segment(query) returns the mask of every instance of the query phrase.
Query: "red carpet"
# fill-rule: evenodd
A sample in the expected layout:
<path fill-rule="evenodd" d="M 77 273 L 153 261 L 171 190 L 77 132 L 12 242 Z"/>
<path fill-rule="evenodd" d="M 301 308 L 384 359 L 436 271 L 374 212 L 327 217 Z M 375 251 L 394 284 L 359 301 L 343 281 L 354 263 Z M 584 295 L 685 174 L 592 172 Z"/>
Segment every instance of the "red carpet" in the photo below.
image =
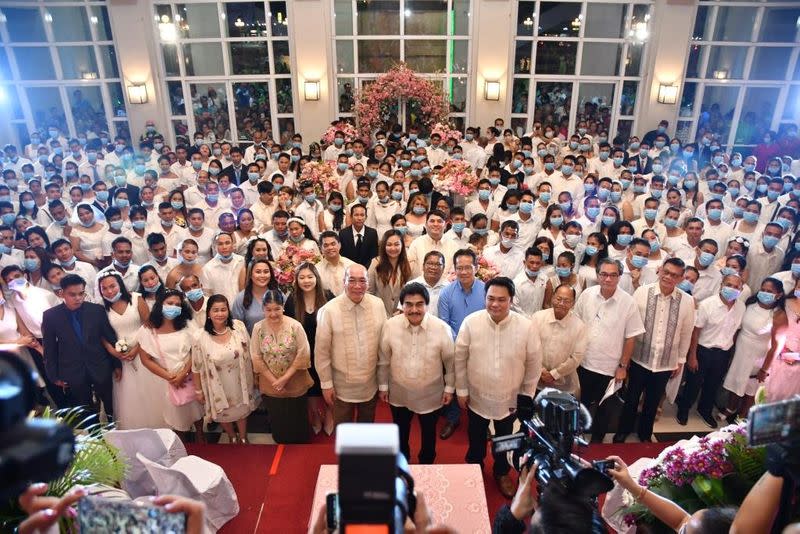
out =
<path fill-rule="evenodd" d="M 312 444 L 283 446 L 267 445 L 187 445 L 189 452 L 218 464 L 224 469 L 236 489 L 241 510 L 239 515 L 223 527 L 222 533 L 299 533 L 306 532 L 319 465 L 337 463 L 333 447 L 334 438 L 323 435 L 315 437 Z M 620 445 L 593 445 L 579 453 L 588 460 L 601 459 L 613 454 L 629 463 L 643 456 L 655 457 L 668 443 L 631 444 Z M 463 463 L 467 445 L 466 424 L 465 420 L 450 439 L 437 442 L 437 463 L 450 464 Z M 488 506 L 491 515 L 507 501 L 498 492 L 491 473 L 492 460 L 489 456 L 484 471 L 484 481 Z M 412 463 L 416 462 L 419 435 L 415 426 L 411 441 Z M 384 405 L 379 405 L 377 419 L 380 423 L 390 421 L 389 409 Z"/>

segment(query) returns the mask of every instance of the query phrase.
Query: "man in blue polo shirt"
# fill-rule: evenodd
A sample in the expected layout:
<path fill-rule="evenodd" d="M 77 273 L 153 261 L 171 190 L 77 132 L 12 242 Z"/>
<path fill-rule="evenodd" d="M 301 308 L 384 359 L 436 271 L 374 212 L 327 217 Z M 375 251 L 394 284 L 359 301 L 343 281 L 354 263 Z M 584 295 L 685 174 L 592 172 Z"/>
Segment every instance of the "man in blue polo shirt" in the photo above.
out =
<path fill-rule="evenodd" d="M 450 326 L 455 340 L 463 320 L 470 314 L 485 309 L 485 284 L 476 278 L 478 263 L 476 253 L 470 249 L 460 249 L 454 253 L 453 263 L 457 278 L 441 290 L 438 305 L 438 316 Z M 446 420 L 446 422 L 440 433 L 440 439 L 448 439 L 459 425 L 460 411 L 458 404 L 454 401 L 442 409 Z"/>

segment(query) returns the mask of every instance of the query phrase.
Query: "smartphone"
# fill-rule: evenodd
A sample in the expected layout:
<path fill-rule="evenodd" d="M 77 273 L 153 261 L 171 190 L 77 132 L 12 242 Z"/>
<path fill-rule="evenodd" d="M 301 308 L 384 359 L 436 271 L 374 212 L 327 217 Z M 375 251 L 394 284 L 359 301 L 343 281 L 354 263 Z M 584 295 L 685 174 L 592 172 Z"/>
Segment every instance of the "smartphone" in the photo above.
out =
<path fill-rule="evenodd" d="M 748 419 L 748 445 L 753 446 L 758 446 L 776 442 L 789 441 L 800 437 L 800 395 L 793 398 L 773 403 L 752 406 L 749 412 Z"/>
<path fill-rule="evenodd" d="M 99 497 L 87 496 L 79 501 L 78 512 L 78 518 L 81 532 L 97 534 L 108 533 L 165 534 L 183 534 L 186 529 L 186 515 L 182 513 L 169 513 L 162 507 L 129 501 L 111 500 Z"/>
<path fill-rule="evenodd" d="M 604 474 L 608 474 L 609 470 L 615 467 L 615 463 L 614 460 L 597 460 L 592 462 L 593 467 L 597 470 Z"/>

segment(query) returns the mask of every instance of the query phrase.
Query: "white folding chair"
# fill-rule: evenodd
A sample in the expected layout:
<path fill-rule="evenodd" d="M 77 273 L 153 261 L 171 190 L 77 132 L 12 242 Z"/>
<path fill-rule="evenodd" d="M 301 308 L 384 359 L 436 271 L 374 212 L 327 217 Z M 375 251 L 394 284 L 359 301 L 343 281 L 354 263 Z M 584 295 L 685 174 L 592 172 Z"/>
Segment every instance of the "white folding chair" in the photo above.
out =
<path fill-rule="evenodd" d="M 148 471 L 136 457 L 137 453 L 141 453 L 146 459 L 165 466 L 171 466 L 180 458 L 187 456 L 185 447 L 175 432 L 169 429 L 135 429 L 133 430 L 113 430 L 106 433 L 105 438 L 109 443 L 117 447 L 126 458 L 129 468 L 122 486 L 125 491 L 133 498 L 144 496 L 155 495 L 156 487 Z"/>

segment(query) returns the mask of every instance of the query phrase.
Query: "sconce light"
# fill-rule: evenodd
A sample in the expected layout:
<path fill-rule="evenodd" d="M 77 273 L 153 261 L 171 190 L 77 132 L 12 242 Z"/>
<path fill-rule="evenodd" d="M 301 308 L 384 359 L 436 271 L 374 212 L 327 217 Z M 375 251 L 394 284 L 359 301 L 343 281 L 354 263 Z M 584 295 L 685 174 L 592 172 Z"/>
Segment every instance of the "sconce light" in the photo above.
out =
<path fill-rule="evenodd" d="M 127 86 L 127 90 L 129 101 L 133 104 L 144 104 L 148 102 L 148 97 L 146 87 L 144 84 L 132 84 Z"/>
<path fill-rule="evenodd" d="M 674 105 L 677 101 L 678 89 L 678 85 L 674 85 L 660 84 L 657 97 L 657 102 L 663 104 Z"/>
<path fill-rule="evenodd" d="M 484 98 L 488 101 L 499 101 L 500 97 L 500 81 L 485 81 L 485 87 Z"/>
<path fill-rule="evenodd" d="M 723 80 L 727 79 L 728 75 L 728 71 L 724 69 L 720 69 L 718 70 L 714 70 L 713 73 L 713 77 L 714 79 Z"/>
<path fill-rule="evenodd" d="M 304 96 L 305 100 L 310 101 L 318 101 L 320 97 L 320 84 L 318 80 L 313 80 L 309 81 L 304 81 Z"/>

